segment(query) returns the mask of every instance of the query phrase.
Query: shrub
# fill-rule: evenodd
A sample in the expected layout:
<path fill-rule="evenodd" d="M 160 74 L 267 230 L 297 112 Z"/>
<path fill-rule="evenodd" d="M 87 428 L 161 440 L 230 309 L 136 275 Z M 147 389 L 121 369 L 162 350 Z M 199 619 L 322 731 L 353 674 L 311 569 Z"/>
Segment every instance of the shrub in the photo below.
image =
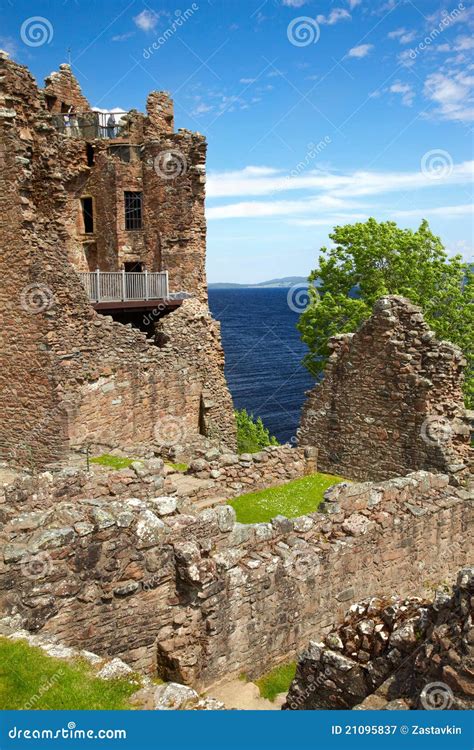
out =
<path fill-rule="evenodd" d="M 253 414 L 249 414 L 245 409 L 235 411 L 237 430 L 238 453 L 255 453 L 268 446 L 279 444 L 276 438 L 270 435 L 269 431 L 264 425 L 261 418 L 254 419 Z"/>

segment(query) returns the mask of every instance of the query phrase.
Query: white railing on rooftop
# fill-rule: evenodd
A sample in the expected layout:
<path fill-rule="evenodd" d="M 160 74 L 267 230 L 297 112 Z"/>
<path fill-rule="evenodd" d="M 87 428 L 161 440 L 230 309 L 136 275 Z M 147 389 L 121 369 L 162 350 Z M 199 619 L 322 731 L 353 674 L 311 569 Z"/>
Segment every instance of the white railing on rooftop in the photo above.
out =
<path fill-rule="evenodd" d="M 86 290 L 90 301 L 95 303 L 104 302 L 111 302 L 165 299 L 169 297 L 168 282 L 168 272 L 127 272 L 123 271 L 115 272 L 103 272 L 98 270 L 91 272 L 80 272 L 79 276 Z"/>

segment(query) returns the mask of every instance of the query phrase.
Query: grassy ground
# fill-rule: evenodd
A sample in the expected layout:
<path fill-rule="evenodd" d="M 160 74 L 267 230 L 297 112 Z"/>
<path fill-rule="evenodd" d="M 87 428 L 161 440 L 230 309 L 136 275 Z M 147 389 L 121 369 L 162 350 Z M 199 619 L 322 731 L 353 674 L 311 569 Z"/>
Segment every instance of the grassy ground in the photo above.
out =
<path fill-rule="evenodd" d="M 0 637 L 0 710 L 66 709 L 71 710 L 108 710 L 131 709 L 127 698 L 140 687 L 125 679 L 109 681 L 100 680 L 94 677 L 88 664 L 81 661 L 71 663 L 49 657 L 37 648 L 33 648 L 23 641 L 12 641 Z"/>
<path fill-rule="evenodd" d="M 178 463 L 166 462 L 166 465 L 170 467 L 176 471 L 181 473 L 185 473 L 189 468 L 189 465 L 185 463 Z"/>
<path fill-rule="evenodd" d="M 251 523 L 268 522 L 277 515 L 282 515 L 290 518 L 316 511 L 323 498 L 326 488 L 345 480 L 341 477 L 318 473 L 294 480 L 283 485 L 243 495 L 228 502 L 235 509 L 238 521 L 242 523 Z"/>
<path fill-rule="evenodd" d="M 118 470 L 130 467 L 135 459 L 127 458 L 116 456 L 109 454 L 103 454 L 100 456 L 91 458 L 90 463 L 96 464 L 109 467 Z"/>
<path fill-rule="evenodd" d="M 254 682 L 259 688 L 261 696 L 271 701 L 273 701 L 278 694 L 288 691 L 291 683 L 295 676 L 296 670 L 296 662 L 291 662 L 277 667 Z"/>

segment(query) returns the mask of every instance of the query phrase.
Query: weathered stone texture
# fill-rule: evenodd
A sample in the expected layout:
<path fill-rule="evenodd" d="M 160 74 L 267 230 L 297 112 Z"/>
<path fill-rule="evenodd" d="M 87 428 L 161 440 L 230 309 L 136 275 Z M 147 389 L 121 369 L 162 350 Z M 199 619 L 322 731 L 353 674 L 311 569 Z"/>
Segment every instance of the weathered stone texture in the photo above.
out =
<path fill-rule="evenodd" d="M 44 94 L 47 98 L 49 111 L 56 114 L 62 112 L 71 107 L 79 111 L 91 111 L 91 106 L 83 94 L 75 77 L 72 73 L 70 65 L 66 64 L 61 64 L 58 71 L 52 72 L 45 80 Z"/>
<path fill-rule="evenodd" d="M 330 339 L 331 353 L 322 382 L 311 391 L 303 410 L 299 439 L 300 445 L 316 445 L 319 449 L 319 465 L 322 470 L 355 479 L 384 479 L 419 469 L 438 470 L 450 474 L 453 482 L 459 482 L 466 469 L 469 452 L 470 428 L 462 397 L 463 369 L 466 363 L 460 350 L 448 342 L 438 341 L 425 322 L 419 308 L 404 298 L 393 296 L 380 299 L 376 304 L 372 315 L 355 334 L 343 334 Z"/>
<path fill-rule="evenodd" d="M 452 596 L 441 589 L 430 602 L 413 597 L 403 600 L 395 596 L 385 600 L 377 597 L 354 604 L 346 614 L 343 624 L 333 629 L 321 643 L 312 642 L 299 659 L 297 672 L 288 694 L 284 708 L 293 710 L 310 709 L 450 709 L 474 709 L 474 655 L 473 636 L 474 568 L 468 567 L 459 572 Z"/>
<path fill-rule="evenodd" d="M 235 522 L 234 510 L 224 505 L 195 514 L 179 504 L 173 512 L 161 499 L 116 498 L 81 500 L 43 501 L 43 511 L 25 494 L 23 512 L 8 500 L 2 511 L 0 578 L 0 608 L 9 614 L 20 614 L 27 628 L 54 634 L 64 643 L 110 656 L 120 656 L 133 667 L 171 679 L 195 685 L 208 685 L 225 676 L 246 672 L 252 677 L 268 670 L 269 665 L 292 658 L 310 639 L 324 634 L 351 603 L 367 596 L 423 594 L 426 587 L 446 579 L 469 560 L 470 507 L 466 492 L 449 487 L 447 476 L 419 472 L 401 480 L 337 487 L 328 491 L 324 511 L 292 520 L 277 516 L 270 524 L 243 525 Z M 365 523 L 354 523 L 354 516 L 365 518 Z"/>
<path fill-rule="evenodd" d="M 12 62 L 4 54 L 0 56 L 0 187 L 4 208 L 0 217 L 2 342 L 0 450 L 2 458 L 21 465 L 42 466 L 62 458 L 68 450 L 90 442 L 107 447 L 146 444 L 158 439 L 172 442 L 177 433 L 182 441 L 200 434 L 206 393 L 213 394 L 212 426 L 216 440 L 230 449 L 236 448 L 230 396 L 223 375 L 223 358 L 217 325 L 212 321 L 205 303 L 185 301 L 177 319 L 170 325 L 177 342 L 160 349 L 142 333 L 94 313 L 78 277 L 77 199 L 90 181 L 103 210 L 104 263 L 109 263 L 115 251 L 106 231 L 117 219 L 117 194 L 125 185 L 124 172 L 102 142 L 94 144 L 98 150 L 94 167 L 88 166 L 85 142 L 58 132 L 41 92 L 27 69 Z M 166 265 L 173 279 L 172 263 L 176 263 L 175 289 L 186 287 L 205 300 L 204 253 L 205 243 L 203 166 L 206 146 L 201 135 L 166 133 L 166 139 L 176 139 L 190 160 L 183 184 L 163 178 L 163 186 L 145 211 L 159 216 L 160 227 L 150 228 L 154 257 L 160 259 L 160 245 L 167 254 Z M 147 158 L 140 164 L 130 164 L 129 180 L 143 181 L 143 174 L 153 172 L 152 182 L 158 180 L 158 174 L 148 165 Z M 197 316 L 198 339 L 190 339 L 193 315 Z M 206 368 L 202 367 L 202 338 L 206 338 Z M 156 140 L 144 146 L 154 152 L 161 147 Z M 127 251 L 119 251 L 116 262 L 123 262 Z M 170 230 L 170 238 L 157 236 Z M 178 247 L 173 261 L 172 247 Z M 60 79 L 71 72 L 63 70 Z"/>

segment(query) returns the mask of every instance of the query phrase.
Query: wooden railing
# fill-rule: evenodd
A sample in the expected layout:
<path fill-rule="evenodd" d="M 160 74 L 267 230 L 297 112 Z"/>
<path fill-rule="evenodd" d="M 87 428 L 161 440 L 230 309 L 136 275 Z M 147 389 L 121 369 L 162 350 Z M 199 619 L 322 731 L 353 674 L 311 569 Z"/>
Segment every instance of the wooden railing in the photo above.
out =
<path fill-rule="evenodd" d="M 169 298 L 168 279 L 168 272 L 127 272 L 123 271 L 115 272 L 103 272 L 98 270 L 91 272 L 80 272 L 79 275 L 88 295 L 90 301 L 96 303 L 105 302 L 164 299 Z"/>

